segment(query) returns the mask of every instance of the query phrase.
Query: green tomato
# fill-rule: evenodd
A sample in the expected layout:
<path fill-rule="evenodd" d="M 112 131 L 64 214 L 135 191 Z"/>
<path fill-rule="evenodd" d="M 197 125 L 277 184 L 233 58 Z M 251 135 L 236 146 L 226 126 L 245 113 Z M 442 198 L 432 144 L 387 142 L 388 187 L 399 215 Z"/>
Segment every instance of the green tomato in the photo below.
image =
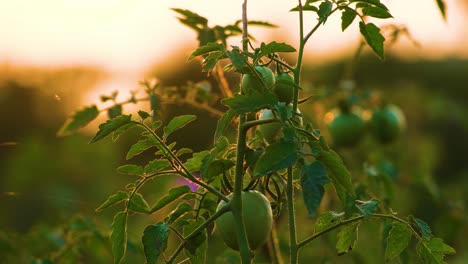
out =
<path fill-rule="evenodd" d="M 259 126 L 258 125 L 259 132 L 260 131 L 267 142 L 271 144 L 272 143 L 276 141 L 280 137 L 282 130 L 281 128 L 282 126 L 280 122 L 273 122 L 271 123 L 263 124 Z M 265 110 L 262 110 L 259 116 L 259 120 L 263 120 L 270 119 L 274 118 L 275 116 L 272 110 L 268 109 L 263 109 Z M 303 125 L 303 121 L 302 117 L 298 116 L 295 116 L 294 120 L 301 126 Z M 292 104 L 288 104 L 288 108 L 292 109 Z M 299 109 L 297 109 L 297 113 L 299 114 L 301 113 Z"/>
<path fill-rule="evenodd" d="M 273 73 L 269 68 L 262 66 L 256 66 L 255 68 L 262 78 L 262 80 L 259 79 L 257 75 L 251 74 L 244 74 L 242 80 L 241 84 L 241 88 L 244 94 L 250 94 L 255 90 L 261 92 L 265 91 L 268 87 L 269 90 L 275 83 L 275 81 Z"/>
<path fill-rule="evenodd" d="M 332 121 L 328 124 L 328 128 L 334 143 L 338 147 L 351 147 L 356 145 L 361 139 L 364 133 L 365 129 L 365 124 L 361 116 L 356 113 L 352 111 L 346 112 L 337 112 Z"/>
<path fill-rule="evenodd" d="M 372 132 L 374 136 L 379 142 L 384 143 L 389 143 L 393 141 L 398 138 L 406 126 L 406 120 L 404 114 L 398 106 L 392 105 L 387 105 L 381 109 L 375 110 L 373 113 L 371 120 L 371 126 Z"/>
<path fill-rule="evenodd" d="M 272 229 L 273 221 L 273 217 L 270 204 L 267 198 L 260 192 L 250 190 L 252 191 L 242 192 L 242 210 L 246 232 L 250 249 L 254 250 L 258 248 L 266 242 Z M 221 216 L 215 221 L 217 229 L 227 246 L 235 250 L 239 250 L 239 246 L 236 233 L 235 222 L 232 212 L 227 212 Z M 221 201 L 217 207 L 217 211 L 221 208 L 226 205 L 226 201 Z M 232 193 L 227 198 L 232 199 Z"/>
<path fill-rule="evenodd" d="M 280 102 L 283 102 L 287 104 L 291 103 L 293 101 L 294 91 L 294 77 L 291 75 L 286 73 L 276 74 L 275 77 L 276 84 L 274 87 L 274 92 L 278 98 Z"/>

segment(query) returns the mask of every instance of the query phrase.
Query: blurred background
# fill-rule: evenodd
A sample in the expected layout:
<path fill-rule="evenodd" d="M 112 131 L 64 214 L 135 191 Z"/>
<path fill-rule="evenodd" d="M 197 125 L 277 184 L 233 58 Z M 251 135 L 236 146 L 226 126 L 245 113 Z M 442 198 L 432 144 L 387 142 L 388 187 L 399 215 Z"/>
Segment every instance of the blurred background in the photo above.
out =
<path fill-rule="evenodd" d="M 187 81 L 198 82 L 207 78 L 197 61 L 186 62 L 188 56 L 198 45 L 195 32 L 179 23 L 171 8 L 189 9 L 209 19 L 209 25 L 227 25 L 240 19 L 241 1 L 198 1 L 110 0 L 45 0 L 41 1 L 18 0 L 1 2 L 0 10 L 0 258 L 8 263 L 30 263 L 44 259 L 56 259 L 61 263 L 108 263 L 112 257 L 108 237 L 114 211 L 98 213 L 94 211 L 108 196 L 128 183 L 129 179 L 115 172 L 116 167 L 125 163 L 125 153 L 137 136 L 130 133 L 114 144 L 109 139 L 94 145 L 87 144 L 105 116 L 87 126 L 80 134 L 57 138 L 56 133 L 70 114 L 86 105 L 108 106 L 99 100 L 99 95 L 119 91 L 118 100 L 125 100 L 133 90 L 138 92 L 140 80 L 156 78 L 164 85 L 184 85 Z M 367 138 L 354 149 L 337 149 L 353 173 L 362 174 L 363 160 L 384 160 L 395 179 L 391 207 L 402 215 L 412 214 L 429 223 L 434 233 L 457 250 L 457 255 L 448 258 L 448 263 L 466 263 L 468 249 L 464 240 L 468 235 L 467 213 L 468 195 L 468 161 L 466 157 L 468 129 L 468 0 L 446 0 L 447 12 L 446 21 L 441 15 L 434 0 L 384 1 L 395 18 L 374 22 L 380 25 L 392 24 L 408 31 L 392 43 L 386 42 L 386 61 L 381 61 L 365 46 L 357 60 L 352 60 L 361 40 L 356 21 L 345 33 L 341 32 L 339 15 L 329 19 L 310 40 L 306 49 L 303 76 L 304 97 L 311 95 L 313 99 L 300 106 L 302 114 L 328 137 L 324 115 L 337 106 L 331 95 L 340 89 L 343 80 L 354 80 L 356 91 L 377 93 L 388 101 L 399 106 L 406 115 L 407 129 L 398 142 L 382 146 Z M 278 25 L 276 29 L 251 28 L 250 32 L 259 42 L 278 41 L 298 46 L 298 14 L 287 11 L 296 5 L 294 1 L 274 1 L 258 0 L 249 2 L 249 19 L 268 21 Z M 335 257 L 332 234 L 314 243 L 302 250 L 301 260 L 325 263 L 380 263 L 383 253 L 373 239 L 381 240 L 378 226 L 361 231 L 357 249 L 347 256 Z M 167 107 L 164 119 L 176 114 L 196 113 L 199 119 L 173 138 L 181 144 L 197 151 L 210 148 L 217 119 L 206 112 L 186 107 Z M 164 216 L 132 218 L 127 263 L 143 263 L 140 235 L 145 225 Z M 181 184 L 168 179 L 146 189 L 149 199 L 157 200 L 168 186 Z M 298 224 L 307 234 L 313 222 L 299 203 Z M 226 248 L 226 252 L 211 250 L 211 259 L 225 262 L 236 255 Z M 226 77 L 236 92 L 240 76 L 229 72 Z M 306 27 L 310 28 L 317 22 L 314 16 L 307 16 Z M 285 231 L 280 228 L 280 236 L 286 248 L 288 240 Z M 240 38 L 231 38 L 229 44 L 240 45 Z M 223 249 L 218 237 L 214 237 L 214 244 Z M 125 111 L 134 112 L 138 106 L 129 106 Z M 214 85 L 212 93 L 219 93 L 219 88 Z M 285 57 L 293 64 L 294 57 Z M 283 218 L 278 224 L 287 225 Z"/>

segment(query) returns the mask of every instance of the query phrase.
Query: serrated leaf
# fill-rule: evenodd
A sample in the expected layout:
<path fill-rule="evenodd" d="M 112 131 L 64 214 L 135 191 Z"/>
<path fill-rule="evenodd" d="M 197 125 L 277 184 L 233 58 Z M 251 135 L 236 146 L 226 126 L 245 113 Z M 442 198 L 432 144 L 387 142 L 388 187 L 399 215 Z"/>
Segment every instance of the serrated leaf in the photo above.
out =
<path fill-rule="evenodd" d="M 341 219 L 344 215 L 344 213 L 338 213 L 331 211 L 327 211 L 327 212 L 320 214 L 317 218 L 314 228 L 314 233 L 318 233 L 329 228 L 338 224 L 341 222 Z"/>
<path fill-rule="evenodd" d="M 87 107 L 74 113 L 74 115 L 68 119 L 65 123 L 59 130 L 57 133 L 58 136 L 64 136 L 69 135 L 75 132 L 79 129 L 85 126 L 95 119 L 99 114 L 99 111 L 95 104 L 91 106 Z"/>
<path fill-rule="evenodd" d="M 445 255 L 450 254 L 454 254 L 456 253 L 455 249 L 448 245 L 444 243 L 442 239 L 433 237 L 429 240 L 423 240 L 425 239 L 420 240 L 417 246 L 417 250 L 419 258 L 425 263 L 432 264 L 439 264 L 446 263 L 444 260 Z"/>
<path fill-rule="evenodd" d="M 329 182 L 326 171 L 323 165 L 319 162 L 312 162 L 314 163 L 302 165 L 301 180 L 301 186 L 303 197 L 308 213 L 310 217 L 315 217 L 316 212 L 319 207 L 324 194 L 324 185 Z"/>
<path fill-rule="evenodd" d="M 374 213 L 378 210 L 379 206 L 379 201 L 375 199 L 371 199 L 373 200 L 365 201 L 366 202 L 361 201 L 357 201 L 356 203 L 356 207 L 361 211 L 364 216 L 365 219 L 367 219 Z"/>
<path fill-rule="evenodd" d="M 148 214 L 150 211 L 149 205 L 148 204 L 144 198 L 140 193 L 134 193 L 134 195 L 132 196 L 128 206 L 131 211 L 138 212 Z"/>
<path fill-rule="evenodd" d="M 185 185 L 177 187 L 170 189 L 168 193 L 168 194 L 164 196 L 151 208 L 150 213 L 153 213 L 169 204 L 170 203 L 174 201 L 183 195 L 189 192 L 190 192 L 190 187 Z"/>
<path fill-rule="evenodd" d="M 391 18 L 393 17 L 387 10 L 380 7 L 374 6 L 367 6 L 361 9 L 364 16 L 368 16 L 372 17 L 385 19 L 386 18 Z"/>
<path fill-rule="evenodd" d="M 318 12 L 319 9 L 315 6 L 311 5 L 304 5 L 302 8 L 303 11 L 309 11 Z M 299 11 L 299 7 L 297 6 L 294 8 L 288 11 Z"/>
<path fill-rule="evenodd" d="M 161 222 L 155 225 L 150 225 L 145 228 L 142 238 L 142 242 L 146 259 L 146 264 L 155 264 L 159 256 L 164 252 L 167 247 L 168 240 L 170 231 L 170 228 L 168 224 Z"/>
<path fill-rule="evenodd" d="M 357 16 L 356 12 L 351 9 L 348 7 L 346 7 L 342 13 L 341 20 L 341 25 L 342 31 L 345 31 L 352 23 L 356 17 Z"/>
<path fill-rule="evenodd" d="M 191 211 L 194 209 L 192 205 L 184 202 L 182 203 L 180 203 L 175 210 L 173 210 L 165 220 L 166 222 L 170 224 L 174 223 L 177 219 L 186 213 Z M 185 200 L 185 195 L 184 198 Z"/>
<path fill-rule="evenodd" d="M 121 134 L 122 134 L 132 128 L 138 125 L 137 124 L 137 123 L 130 122 L 132 123 L 128 123 L 120 127 L 112 133 L 112 141 L 115 142 Z"/>
<path fill-rule="evenodd" d="M 192 158 L 188 159 L 185 164 L 184 164 L 187 169 L 191 172 L 199 171 L 202 164 L 203 159 L 207 156 L 210 155 L 210 151 L 206 150 L 201 152 L 195 153 L 193 154 Z"/>
<path fill-rule="evenodd" d="M 164 133 L 163 138 L 166 138 L 171 134 L 177 130 L 183 127 L 197 119 L 197 116 L 193 115 L 185 115 L 181 116 L 178 116 L 173 118 L 163 130 L 164 130 Z"/>
<path fill-rule="evenodd" d="M 319 17 L 319 21 L 325 23 L 327 19 L 330 14 L 332 9 L 333 3 L 329 1 L 324 1 L 319 5 L 319 9 L 317 12 L 317 13 Z"/>
<path fill-rule="evenodd" d="M 156 159 L 152 161 L 151 161 L 145 166 L 144 171 L 147 174 L 152 174 L 160 171 L 161 170 L 170 166 L 170 164 L 167 160 L 161 159 Z"/>
<path fill-rule="evenodd" d="M 411 221 L 417 230 L 422 235 L 424 239 L 428 240 L 430 237 L 432 233 L 432 231 L 428 224 L 422 220 L 417 218 L 411 217 Z"/>
<path fill-rule="evenodd" d="M 220 137 L 226 129 L 227 128 L 228 128 L 235 116 L 235 111 L 231 110 L 226 111 L 223 116 L 218 120 L 216 129 L 214 137 L 214 142 L 217 142 Z"/>
<path fill-rule="evenodd" d="M 297 151 L 295 142 L 287 141 L 279 141 L 268 146 L 265 151 L 260 157 L 255 165 L 253 173 L 255 177 L 260 177 L 267 174 L 289 167 L 295 164 L 297 159 Z"/>
<path fill-rule="evenodd" d="M 262 43 L 260 49 L 260 54 L 262 54 L 258 56 L 265 56 L 269 54 L 280 52 L 295 52 L 296 50 L 295 48 L 285 43 L 278 43 L 275 41 L 274 41 L 267 44 Z"/>
<path fill-rule="evenodd" d="M 411 229 L 405 224 L 398 222 L 394 221 L 388 235 L 386 243 L 385 260 L 388 261 L 399 255 L 403 250 L 407 248 L 410 238 L 411 240 L 412 233 Z"/>
<path fill-rule="evenodd" d="M 117 172 L 125 174 L 139 175 L 143 175 L 144 173 L 143 169 L 141 166 L 130 164 L 126 164 L 128 165 L 124 165 L 117 168 Z"/>
<path fill-rule="evenodd" d="M 329 178 L 331 179 L 339 196 L 343 203 L 346 202 L 342 200 L 346 195 L 340 192 L 345 192 L 349 195 L 353 197 L 355 196 L 355 192 L 351 180 L 351 175 L 344 165 L 342 160 L 336 152 L 332 150 L 321 150 L 317 159 L 324 165 L 327 170 Z"/>
<path fill-rule="evenodd" d="M 126 192 L 120 191 L 108 197 L 106 201 L 99 206 L 95 211 L 97 212 L 101 211 L 106 208 L 110 207 L 124 201 L 124 200 L 128 198 L 128 194 Z"/>
<path fill-rule="evenodd" d="M 234 67 L 239 70 L 243 69 L 245 66 L 245 60 L 244 56 L 237 51 L 235 50 L 231 51 L 233 52 L 227 52 L 227 55 Z"/>
<path fill-rule="evenodd" d="M 277 103 L 278 99 L 274 94 L 270 93 L 262 94 L 254 91 L 249 95 L 243 95 L 237 94 L 233 97 L 221 100 L 221 103 L 225 105 L 230 107 L 230 108 L 235 114 L 240 115 L 252 112 L 256 112 L 260 110 L 271 106 Z"/>
<path fill-rule="evenodd" d="M 208 238 L 206 227 L 199 234 L 188 240 L 184 247 L 185 254 L 190 258 L 191 263 L 198 264 L 205 263 L 208 244 L 207 243 L 207 236 Z M 187 236 L 192 232 L 199 226 L 204 223 L 204 219 L 200 218 L 192 222 L 188 225 L 184 226 L 183 231 L 184 235 Z"/>
<path fill-rule="evenodd" d="M 127 216 L 126 212 L 120 212 L 115 215 L 113 220 L 112 227 L 112 231 L 110 239 L 112 243 L 112 251 L 114 259 L 113 263 L 116 264 L 120 263 L 122 259 L 125 254 L 127 241 Z"/>
<path fill-rule="evenodd" d="M 444 1 L 442 0 L 436 0 L 436 2 L 443 18 L 444 18 L 445 21 L 446 18 L 446 5 Z"/>
<path fill-rule="evenodd" d="M 154 142 L 151 139 L 147 138 L 146 139 L 142 139 L 137 142 L 138 143 L 133 144 L 127 153 L 126 158 L 128 160 L 137 155 L 150 148 L 151 147 L 155 146 Z"/>
<path fill-rule="evenodd" d="M 99 126 L 99 130 L 96 134 L 94 138 L 90 141 L 90 143 L 94 143 L 104 138 L 111 133 L 115 131 L 121 127 L 131 122 L 131 115 L 122 115 L 107 121 Z"/>
<path fill-rule="evenodd" d="M 219 51 L 224 51 L 225 49 L 223 44 L 212 42 L 213 43 L 209 43 L 198 48 L 190 55 L 188 59 L 189 61 L 193 59 L 198 56 L 207 54 L 212 52 Z"/>
<path fill-rule="evenodd" d="M 106 111 L 108 112 L 108 117 L 111 119 L 121 115 L 122 113 L 122 105 L 116 105 Z"/>
<path fill-rule="evenodd" d="M 383 60 L 385 59 L 384 48 L 384 43 L 385 39 L 381 33 L 380 32 L 380 28 L 379 28 L 375 25 L 373 23 L 369 23 L 365 24 L 365 23 L 361 21 L 359 25 L 361 34 L 365 39 L 367 43 L 376 54 Z"/>
<path fill-rule="evenodd" d="M 208 183 L 212 181 L 215 177 L 219 175 L 233 167 L 236 164 L 231 160 L 221 159 L 219 160 L 215 160 L 209 163 L 205 175 L 202 175 L 203 179 Z"/>
<path fill-rule="evenodd" d="M 357 222 L 348 225 L 344 227 L 338 232 L 337 236 L 338 240 L 336 245 L 337 253 L 338 255 L 342 255 L 347 253 L 354 248 L 356 242 L 358 238 L 358 230 L 359 222 Z"/>
<path fill-rule="evenodd" d="M 150 115 L 150 114 L 144 111 L 140 110 L 139 109 L 138 114 L 143 120 L 151 116 Z"/>

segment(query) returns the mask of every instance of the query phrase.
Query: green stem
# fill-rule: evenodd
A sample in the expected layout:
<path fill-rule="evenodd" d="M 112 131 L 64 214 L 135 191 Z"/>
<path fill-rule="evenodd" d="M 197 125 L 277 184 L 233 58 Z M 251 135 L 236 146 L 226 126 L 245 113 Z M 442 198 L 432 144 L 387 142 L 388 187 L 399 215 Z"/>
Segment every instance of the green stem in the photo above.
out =
<path fill-rule="evenodd" d="M 296 264 L 298 260 L 298 250 L 299 248 L 297 243 L 296 232 L 295 214 L 294 209 L 294 193 L 293 178 L 292 167 L 288 167 L 288 175 L 286 189 L 286 193 L 288 209 L 289 232 L 290 238 L 290 264 Z"/>

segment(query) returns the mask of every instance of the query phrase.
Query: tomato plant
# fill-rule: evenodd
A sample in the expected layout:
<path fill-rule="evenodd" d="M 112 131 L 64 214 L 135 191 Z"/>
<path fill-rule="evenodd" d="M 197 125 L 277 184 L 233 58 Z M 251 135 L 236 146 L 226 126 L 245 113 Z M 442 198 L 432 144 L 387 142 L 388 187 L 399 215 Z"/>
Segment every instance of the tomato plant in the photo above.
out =
<path fill-rule="evenodd" d="M 371 122 L 371 128 L 374 136 L 379 142 L 384 143 L 389 143 L 397 139 L 405 128 L 406 124 L 406 120 L 404 114 L 398 106 L 394 105 L 386 105 L 381 108 L 373 111 Z"/>
<path fill-rule="evenodd" d="M 246 191 L 242 192 L 242 201 L 243 205 L 242 208 L 244 223 L 249 244 L 249 247 L 253 250 L 257 249 L 266 242 L 271 232 L 273 221 L 273 216 L 269 201 L 261 192 L 251 190 L 253 191 Z M 226 244 L 233 249 L 239 250 L 239 245 L 237 240 L 235 224 L 236 225 L 233 215 L 229 212 L 221 216 L 215 221 L 218 231 Z M 224 201 L 220 201 L 217 208 L 217 212 L 222 207 L 226 206 L 228 203 Z M 231 193 L 228 198 L 229 199 L 233 198 Z"/>
<path fill-rule="evenodd" d="M 297 49 L 289 44 L 274 41 L 256 46 L 249 40 L 248 25 L 275 27 L 272 23 L 247 20 L 247 0 L 242 6 L 242 19 L 230 25 L 209 27 L 207 19 L 191 11 L 175 8 L 181 22 L 197 32 L 200 45 L 190 56 L 189 60 L 200 57 L 204 71 L 215 77 L 223 98 L 221 111 L 193 82 L 181 87 L 166 87 L 156 82 L 141 82 L 147 96 L 139 98 L 133 92 L 128 100 L 114 103 L 110 108 L 98 109 L 96 105 L 89 106 L 75 113 L 59 131 L 60 136 L 71 133 L 91 122 L 102 112 L 107 112 L 111 119 L 100 125 L 91 143 L 99 142 L 110 135 L 114 141 L 130 129 L 139 129 L 141 133 L 138 141 L 132 145 L 125 158 L 132 161 L 117 168 L 117 172 L 138 177 L 106 200 L 96 211 L 117 205 L 124 205 L 115 215 L 110 236 L 115 263 L 120 263 L 126 252 L 128 218 L 140 214 L 147 215 L 158 214 L 159 222 L 145 226 L 141 241 L 147 264 L 154 264 L 162 255 L 166 263 L 190 260 L 193 264 L 206 262 L 211 225 L 215 222 L 221 236 L 228 246 L 238 250 L 242 263 L 252 263 L 253 250 L 261 246 L 275 230 L 269 199 L 276 215 L 287 214 L 288 225 L 277 226 L 289 234 L 289 244 L 283 243 L 289 253 L 289 263 L 298 264 L 300 249 L 326 233 L 339 229 L 335 248 L 338 255 L 346 254 L 354 248 L 358 235 L 358 227 L 368 223 L 368 219 L 379 220 L 391 231 L 385 234 L 385 261 L 390 261 L 399 256 L 408 246 L 411 238 L 417 240 L 416 252 L 420 260 L 432 263 L 441 262 L 446 254 L 454 254 L 455 250 L 433 235 L 428 225 L 413 216 L 403 217 L 396 214 L 362 183 L 356 184 L 340 155 L 332 149 L 312 122 L 303 120 L 298 106 L 309 99 L 301 99 L 300 79 L 305 47 L 311 36 L 334 14 L 341 13 L 343 32 L 357 19 L 362 38 L 380 59 L 384 59 L 384 37 L 380 29 L 372 20 L 392 17 L 389 10 L 380 0 L 364 1 L 345 0 L 341 1 L 320 0 L 299 2 L 289 11 L 297 12 L 299 20 L 299 45 Z M 198 152 L 177 146 L 170 135 L 197 120 L 197 116 L 191 114 L 174 117 L 167 122 L 158 119 L 161 104 L 185 104 L 207 111 L 219 118 L 211 149 Z M 349 106 L 345 105 L 328 126 L 336 146 L 350 146 L 358 142 L 364 131 L 364 121 Z M 163 177 L 183 178 L 188 184 L 174 187 L 154 203 L 148 203 L 142 189 L 143 185 Z M 297 237 L 296 212 L 296 196 L 301 192 L 308 216 L 315 218 L 314 233 L 301 235 L 302 240 Z M 385 133 L 397 131 L 388 124 L 402 124 L 402 120 L 395 111 L 387 110 L 375 116 L 376 124 L 384 123 L 378 131 L 385 134 L 384 139 L 393 138 Z M 150 110 L 130 114 L 122 114 L 122 105 L 150 100 Z M 242 75 L 240 89 L 232 88 L 223 75 L 225 70 Z M 280 262 L 278 237 L 272 237 L 270 259 Z M 152 157 L 150 161 L 136 162 L 131 159 L 151 149 Z M 304 17 L 306 13 L 315 15 L 316 24 L 307 31 Z M 227 44 L 227 38 L 242 35 L 242 47 Z M 298 54 L 292 66 L 281 56 L 284 52 Z M 326 206 L 343 212 L 321 210 L 321 200 L 328 195 Z M 168 244 L 170 236 L 181 241 L 175 249 Z M 255 129 L 259 130 L 268 144 L 256 137 Z M 365 172 L 376 177 L 377 173 L 370 168 Z M 235 131 L 235 138 L 231 135 L 227 131 Z M 247 118 L 260 114 L 258 119 Z M 172 208 L 164 214 L 164 207 Z M 271 69 L 276 69 L 277 78 Z M 186 259 L 179 260 L 183 253 Z"/>

